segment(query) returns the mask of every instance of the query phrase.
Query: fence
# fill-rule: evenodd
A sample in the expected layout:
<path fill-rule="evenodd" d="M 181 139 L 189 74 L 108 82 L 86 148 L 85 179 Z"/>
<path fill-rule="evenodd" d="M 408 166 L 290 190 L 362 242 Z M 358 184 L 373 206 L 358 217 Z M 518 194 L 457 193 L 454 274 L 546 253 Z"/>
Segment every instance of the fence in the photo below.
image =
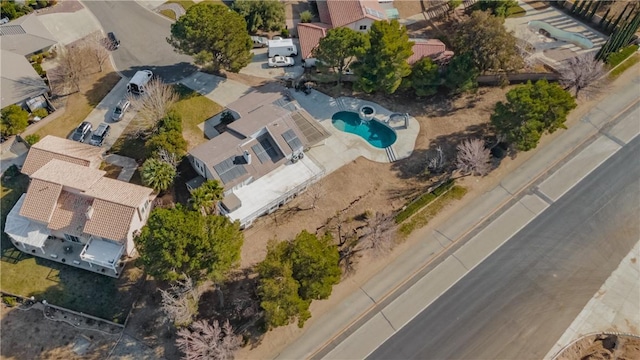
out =
<path fill-rule="evenodd" d="M 543 79 L 545 79 L 551 82 L 560 80 L 560 76 L 555 73 L 519 73 L 515 74 L 491 75 L 483 75 L 478 77 L 477 80 L 478 84 L 485 85 L 500 85 L 502 80 L 505 75 L 511 84 L 518 83 L 523 83 L 529 81 L 534 82 Z"/>

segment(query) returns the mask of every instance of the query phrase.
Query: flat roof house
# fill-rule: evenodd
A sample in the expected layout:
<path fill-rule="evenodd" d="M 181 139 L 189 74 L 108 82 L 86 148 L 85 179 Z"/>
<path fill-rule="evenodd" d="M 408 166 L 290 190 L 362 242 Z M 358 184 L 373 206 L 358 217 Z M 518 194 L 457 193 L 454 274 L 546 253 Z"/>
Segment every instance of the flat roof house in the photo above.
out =
<path fill-rule="evenodd" d="M 270 84 L 252 91 L 227 107 L 237 120 L 227 125 L 226 131 L 190 151 L 190 160 L 193 167 L 200 176 L 187 184 L 191 188 L 195 188 L 205 180 L 218 179 L 225 189 L 225 198 L 221 204 L 221 211 L 233 220 L 239 220 L 243 227 L 249 226 L 255 218 L 267 212 L 272 211 L 291 199 L 320 177 L 324 172 L 314 161 L 304 157 L 304 149 L 326 138 L 329 134 L 305 111 L 283 98 L 282 87 L 275 84 Z"/>
<path fill-rule="evenodd" d="M 18 249 L 26 253 L 117 278 L 121 273 L 123 255 L 132 256 L 135 251 L 133 238 L 147 221 L 154 196 L 151 189 L 105 177 L 106 172 L 98 169 L 102 155 L 94 151 L 95 147 L 63 139 L 47 136 L 30 150 L 22 170 L 30 179 L 28 190 L 23 194 L 7 216 L 5 231 Z"/>

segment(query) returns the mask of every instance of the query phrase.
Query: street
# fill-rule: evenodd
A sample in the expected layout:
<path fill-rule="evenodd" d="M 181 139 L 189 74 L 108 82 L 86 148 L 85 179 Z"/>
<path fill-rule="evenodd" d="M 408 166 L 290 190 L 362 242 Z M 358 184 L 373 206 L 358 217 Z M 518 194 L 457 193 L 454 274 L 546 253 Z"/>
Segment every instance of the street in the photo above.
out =
<path fill-rule="evenodd" d="M 166 40 L 170 33 L 171 21 L 142 7 L 134 1 L 84 1 L 83 3 L 97 18 L 105 33 L 114 32 L 121 42 L 120 47 L 112 52 L 116 68 L 126 77 L 132 77 L 137 70 L 149 69 L 159 76 L 166 82 L 175 82 L 193 73 L 197 69 L 191 63 L 192 59 L 190 56 L 178 54 Z"/>
<path fill-rule="evenodd" d="M 367 358 L 376 359 L 540 359 L 547 353 L 640 237 L 640 226 L 637 221 L 640 205 L 640 139 L 636 137 L 540 215 L 384 343 Z"/>

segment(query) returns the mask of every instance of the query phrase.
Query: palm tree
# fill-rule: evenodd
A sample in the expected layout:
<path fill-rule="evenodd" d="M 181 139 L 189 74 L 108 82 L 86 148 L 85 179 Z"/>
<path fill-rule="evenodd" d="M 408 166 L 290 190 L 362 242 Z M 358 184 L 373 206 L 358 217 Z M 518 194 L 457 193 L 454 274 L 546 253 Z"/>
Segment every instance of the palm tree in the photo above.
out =
<path fill-rule="evenodd" d="M 152 188 L 156 191 L 161 192 L 168 189 L 172 184 L 177 174 L 176 170 L 174 167 L 167 163 L 158 159 L 150 158 L 145 161 L 142 167 L 141 174 L 143 184 Z"/>
<path fill-rule="evenodd" d="M 199 187 L 191 192 L 190 202 L 192 209 L 201 211 L 204 216 L 212 212 L 217 214 L 217 203 L 224 198 L 224 189 L 217 180 L 207 180 Z"/>

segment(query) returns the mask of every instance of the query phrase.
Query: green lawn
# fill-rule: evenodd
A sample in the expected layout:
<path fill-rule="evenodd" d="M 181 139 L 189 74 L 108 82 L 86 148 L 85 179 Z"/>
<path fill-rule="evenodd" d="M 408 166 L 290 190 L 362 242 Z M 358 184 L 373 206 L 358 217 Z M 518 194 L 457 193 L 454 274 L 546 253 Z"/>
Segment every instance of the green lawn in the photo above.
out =
<path fill-rule="evenodd" d="M 137 296 L 138 283 L 142 275 L 142 271 L 129 264 L 120 279 L 115 279 L 44 259 L 30 256 L 16 249 L 10 241 L 8 236 L 3 232 L 1 242 L 0 277 L 0 288 L 4 291 L 18 295 L 27 296 L 34 296 L 39 300 L 45 299 L 52 304 L 83 312 L 113 321 L 123 322 L 133 302 Z M 6 217 L 21 195 L 28 188 L 28 177 L 18 172 L 15 167 L 7 170 L 1 180 L 1 225 L 4 230 Z"/>
<path fill-rule="evenodd" d="M 510 8 L 508 12 L 507 18 L 513 18 L 524 17 L 526 14 L 526 10 L 519 6 L 515 6 L 515 7 Z"/>
<path fill-rule="evenodd" d="M 628 58 L 617 67 L 609 74 L 609 78 L 612 80 L 616 78 L 622 74 L 625 71 L 640 61 L 640 54 L 635 53 L 637 54 L 635 54 Z"/>
<path fill-rule="evenodd" d="M 411 234 L 414 230 L 425 226 L 448 204 L 454 200 L 461 199 L 466 194 L 467 189 L 463 187 L 455 185 L 448 191 L 430 203 L 423 209 L 399 227 L 399 232 L 401 236 L 406 237 Z"/>
<path fill-rule="evenodd" d="M 202 95 L 182 85 L 177 85 L 175 88 L 180 97 L 179 101 L 173 106 L 173 110 L 178 112 L 182 116 L 183 132 L 183 136 L 188 143 L 190 149 L 207 141 L 202 130 L 197 126 L 217 114 L 223 110 L 222 106 Z"/>

